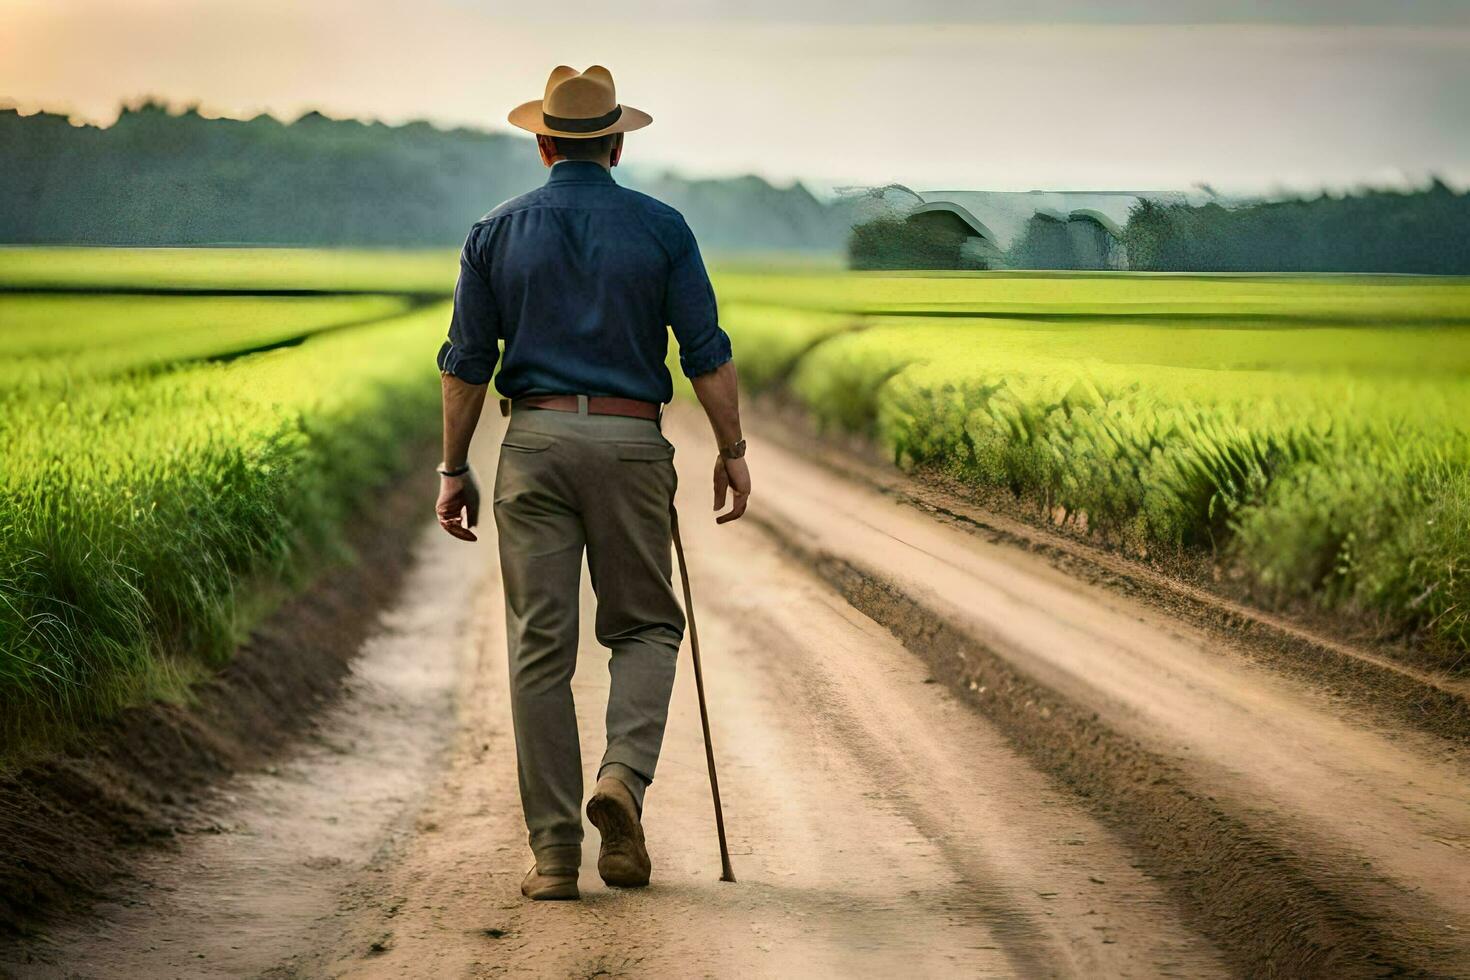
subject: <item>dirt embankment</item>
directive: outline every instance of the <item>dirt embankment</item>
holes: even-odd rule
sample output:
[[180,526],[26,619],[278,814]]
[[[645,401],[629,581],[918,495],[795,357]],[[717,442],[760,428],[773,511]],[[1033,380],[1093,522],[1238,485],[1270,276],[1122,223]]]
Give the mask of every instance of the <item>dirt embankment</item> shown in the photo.
[[261,764],[312,722],[321,704],[331,698],[375,620],[373,613],[394,595],[409,564],[411,541],[422,529],[426,495],[433,490],[418,470],[389,489],[351,528],[346,541],[360,559],[351,565],[326,567],[305,592],[285,602],[256,629],[227,666],[195,689],[191,703],[176,705],[156,703],[127,710],[56,753],[0,778],[0,937],[23,935],[52,916],[80,913],[116,887],[138,849],[182,835],[211,832],[211,823],[200,818],[195,805],[209,788],[231,772]]

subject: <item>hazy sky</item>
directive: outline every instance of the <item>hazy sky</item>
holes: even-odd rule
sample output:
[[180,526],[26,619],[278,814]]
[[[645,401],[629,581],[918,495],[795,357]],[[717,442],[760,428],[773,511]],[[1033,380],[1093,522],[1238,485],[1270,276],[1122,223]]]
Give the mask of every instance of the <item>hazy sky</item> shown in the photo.
[[547,72],[556,63],[609,65],[624,101],[654,114],[654,126],[629,138],[628,159],[666,164],[695,175],[758,172],[776,179],[805,176],[819,183],[900,181],[921,188],[1167,188],[1205,180],[1226,191],[1417,180],[1433,170],[1460,184],[1470,182],[1470,0],[1291,0],[1221,3],[1204,0],[1010,0],[877,2],[873,0],[639,0],[527,4],[434,0],[0,0],[0,99],[107,122],[121,100],[151,94],[235,116],[267,109],[288,119],[313,106],[336,115],[500,127],[510,106],[539,95]]

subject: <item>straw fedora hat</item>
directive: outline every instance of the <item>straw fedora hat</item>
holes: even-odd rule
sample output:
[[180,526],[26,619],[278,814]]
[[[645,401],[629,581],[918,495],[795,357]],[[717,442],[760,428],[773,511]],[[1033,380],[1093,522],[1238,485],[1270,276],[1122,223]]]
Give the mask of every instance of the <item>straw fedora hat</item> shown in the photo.
[[513,125],[536,134],[574,138],[588,138],[640,129],[652,123],[652,117],[643,111],[617,103],[612,73],[604,67],[595,65],[580,73],[567,66],[559,66],[552,70],[546,85],[544,98],[519,105],[507,115],[508,121]]

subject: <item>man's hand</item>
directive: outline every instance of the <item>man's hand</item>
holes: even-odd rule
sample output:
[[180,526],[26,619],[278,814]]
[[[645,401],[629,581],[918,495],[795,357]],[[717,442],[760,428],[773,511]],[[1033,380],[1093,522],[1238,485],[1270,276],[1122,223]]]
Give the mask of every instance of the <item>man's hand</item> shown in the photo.
[[477,536],[469,529],[477,526],[480,506],[480,491],[472,469],[459,476],[441,476],[441,486],[436,508],[437,516],[441,527],[452,536],[465,541],[477,541]]
[[[690,379],[696,395],[709,419],[717,445],[736,451],[742,442],[738,402],[738,380],[733,360],[727,360],[714,370]],[[738,458],[726,458],[723,453],[715,460],[714,477],[714,511],[724,509],[728,490],[735,493],[731,510],[717,517],[717,523],[722,524],[739,519],[745,512],[751,487],[749,471],[743,455]]]
[[727,497],[727,490],[733,492],[733,504],[730,510],[716,518],[716,524],[722,524],[739,519],[746,510],[748,497],[751,491],[751,479],[745,458],[729,459],[717,455],[714,472],[714,510],[717,512],[724,508]]

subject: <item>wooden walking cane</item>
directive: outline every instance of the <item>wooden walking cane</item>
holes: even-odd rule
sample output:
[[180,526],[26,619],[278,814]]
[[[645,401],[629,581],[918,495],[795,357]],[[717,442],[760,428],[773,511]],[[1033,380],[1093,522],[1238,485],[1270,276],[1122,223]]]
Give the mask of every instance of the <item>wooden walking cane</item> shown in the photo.
[[735,882],[726,838],[702,673],[700,651],[688,572],[680,535],[677,513],[671,501],[670,507],[672,535],[681,578],[685,608],[688,624],[695,680],[700,712],[708,770],[713,799],[715,818],[722,864],[721,881]]

